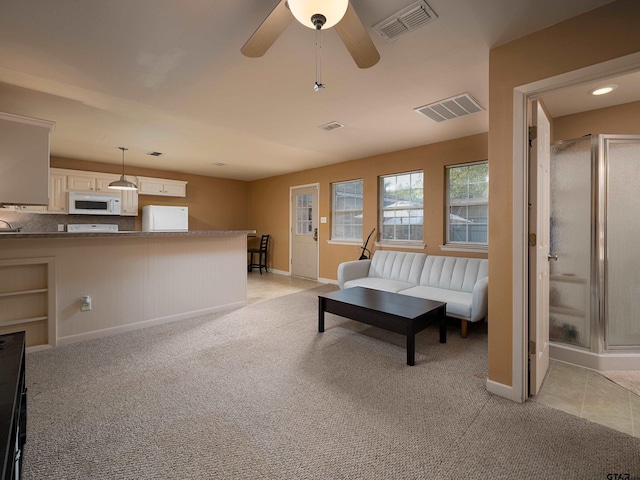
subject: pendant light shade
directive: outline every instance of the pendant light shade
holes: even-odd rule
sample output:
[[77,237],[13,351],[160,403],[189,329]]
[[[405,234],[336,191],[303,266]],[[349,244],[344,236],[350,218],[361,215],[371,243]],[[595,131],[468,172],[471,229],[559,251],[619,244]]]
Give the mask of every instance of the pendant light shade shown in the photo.
[[345,14],[350,0],[288,0],[289,9],[296,19],[302,24],[310,28],[315,29],[319,28],[316,22],[311,19],[316,15],[322,15],[326,20],[320,25],[324,29],[330,28],[339,22]]
[[122,147],[118,147],[122,152],[122,174],[119,180],[111,182],[109,185],[109,189],[120,190],[137,190],[136,184],[129,182],[126,178],[124,174],[124,152],[129,149]]

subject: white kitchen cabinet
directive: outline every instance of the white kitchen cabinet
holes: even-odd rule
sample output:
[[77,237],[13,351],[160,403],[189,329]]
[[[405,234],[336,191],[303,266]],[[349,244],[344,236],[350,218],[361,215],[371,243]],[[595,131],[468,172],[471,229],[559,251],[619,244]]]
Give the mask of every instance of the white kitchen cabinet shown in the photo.
[[186,197],[186,186],[188,182],[184,181],[174,180],[143,177],[138,177],[138,193],[141,195],[154,195],[167,196]]
[[[121,216],[138,216],[138,191],[134,190],[121,190]],[[127,180],[137,184],[138,181],[136,177],[131,176],[127,176]]]
[[3,173],[0,177],[0,204],[21,205],[46,205],[48,201],[49,149],[50,134],[55,124],[47,121],[5,113],[0,113],[0,161]]
[[110,182],[120,179],[118,175],[110,174],[101,174],[94,172],[76,172],[67,176],[67,185],[68,191],[73,191],[108,192],[113,193],[115,190],[107,188]]
[[71,174],[67,175],[67,185],[68,191],[95,191],[95,177],[87,175],[83,173]]
[[65,174],[56,173],[51,169],[50,174],[49,203],[46,208],[46,212],[63,214],[68,212],[68,204],[67,175]]
[[120,176],[116,175],[109,174],[107,175],[97,175],[95,179],[95,185],[96,191],[101,192],[115,193],[118,190],[110,189],[109,184],[114,181],[119,180]]

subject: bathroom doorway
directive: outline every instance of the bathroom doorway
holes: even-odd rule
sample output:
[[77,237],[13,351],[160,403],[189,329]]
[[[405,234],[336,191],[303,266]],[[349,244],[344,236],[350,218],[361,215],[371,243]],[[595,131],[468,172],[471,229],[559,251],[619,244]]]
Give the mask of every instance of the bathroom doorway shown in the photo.
[[552,343],[551,358],[598,370],[637,370],[640,358],[640,297],[637,282],[637,273],[640,269],[640,248],[636,240],[640,234],[640,204],[637,200],[637,180],[640,176],[640,135],[606,135],[601,133],[553,143],[551,159],[551,251],[557,260],[550,262],[549,317],[550,339]]

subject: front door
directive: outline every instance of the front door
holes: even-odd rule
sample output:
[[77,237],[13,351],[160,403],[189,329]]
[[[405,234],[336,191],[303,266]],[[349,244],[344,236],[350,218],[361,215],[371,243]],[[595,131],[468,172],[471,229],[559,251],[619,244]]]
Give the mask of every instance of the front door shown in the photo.
[[532,124],[530,129],[529,188],[529,343],[529,395],[536,395],[540,389],[549,365],[549,272],[550,246],[550,122],[540,101],[533,101],[531,105],[532,111]]
[[306,186],[292,189],[291,210],[291,275],[317,280],[318,272],[318,186]]

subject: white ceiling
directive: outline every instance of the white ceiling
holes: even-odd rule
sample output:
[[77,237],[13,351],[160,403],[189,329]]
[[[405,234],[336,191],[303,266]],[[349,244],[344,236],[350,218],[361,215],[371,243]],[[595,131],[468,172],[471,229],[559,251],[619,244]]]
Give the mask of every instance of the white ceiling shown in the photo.
[[[293,21],[263,58],[244,58],[239,49],[279,0],[111,0],[107,1],[65,0],[1,0],[0,5],[0,111],[55,121],[51,155],[109,163],[121,163],[120,146],[129,147],[125,162],[130,165],[244,180],[262,178],[488,131],[488,111],[437,124],[412,109],[468,91],[484,108],[488,107],[488,55],[491,48],[612,1],[601,0],[428,0],[439,19],[389,44],[369,28],[414,2],[410,0],[351,0],[381,55],[380,63],[369,69],[359,70],[333,30],[323,33],[322,79],[327,88],[315,93],[315,32]],[[347,127],[329,132],[317,127],[334,120]],[[551,99],[552,112],[575,110]],[[147,156],[152,150],[165,153],[160,157]]]

